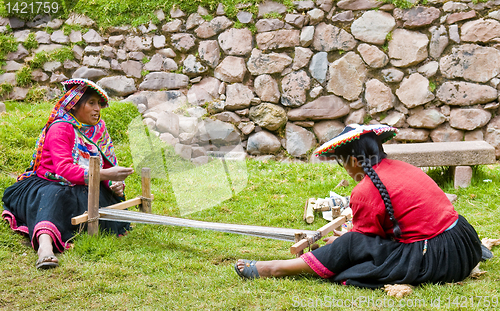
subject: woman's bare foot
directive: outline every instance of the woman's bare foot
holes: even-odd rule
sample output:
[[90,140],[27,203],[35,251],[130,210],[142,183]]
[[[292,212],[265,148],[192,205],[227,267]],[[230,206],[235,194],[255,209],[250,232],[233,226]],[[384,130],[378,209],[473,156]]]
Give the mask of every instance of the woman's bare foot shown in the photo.
[[57,257],[53,254],[52,238],[47,234],[41,234],[38,238],[39,247],[37,252],[39,257],[36,263],[36,267],[40,269],[44,269],[53,268],[58,266],[58,261]]

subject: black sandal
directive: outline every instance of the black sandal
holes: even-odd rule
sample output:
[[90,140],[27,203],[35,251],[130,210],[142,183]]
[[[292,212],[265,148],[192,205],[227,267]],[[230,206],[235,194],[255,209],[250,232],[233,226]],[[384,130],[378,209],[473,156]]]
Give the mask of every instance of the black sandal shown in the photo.
[[237,273],[240,277],[247,279],[253,279],[258,278],[260,277],[256,266],[257,261],[253,260],[252,261],[244,259],[243,260],[245,264],[243,271],[239,270],[237,263],[234,266]]
[[37,260],[36,264],[36,268],[39,269],[48,269],[55,268],[59,266],[58,262],[55,262],[52,260],[57,258],[53,255],[48,255],[50,256],[46,256]]

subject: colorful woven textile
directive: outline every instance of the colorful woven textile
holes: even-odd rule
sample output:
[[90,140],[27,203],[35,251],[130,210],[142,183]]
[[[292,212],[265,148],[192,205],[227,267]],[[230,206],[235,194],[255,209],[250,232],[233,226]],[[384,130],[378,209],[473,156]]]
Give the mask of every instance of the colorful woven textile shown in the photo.
[[92,81],[85,79],[81,78],[77,78],[75,79],[70,79],[60,83],[63,84],[63,85],[66,91],[68,91],[73,88],[72,87],[80,85],[80,86],[84,86],[92,88],[95,91],[99,94],[101,98],[100,102],[102,107],[104,108],[108,106],[108,103],[109,99],[107,93],[100,87]]
[[370,132],[374,132],[381,139],[382,143],[387,141],[391,139],[398,131],[396,128],[386,125],[379,124],[375,125],[365,125],[351,124],[347,125],[341,133],[332,139],[322,145],[313,152],[317,156],[330,156],[334,154],[336,148],[342,145],[357,139],[362,135]]
[[108,97],[105,91],[93,82],[85,79],[70,79],[62,83],[66,92],[58,101],[52,110],[46,124],[40,133],[36,143],[36,148],[29,168],[22,174],[18,177],[18,181],[29,177],[35,174],[40,164],[42,156],[43,147],[48,129],[54,122],[59,120],[69,122],[79,131],[99,148],[101,153],[114,165],[117,163],[113,145],[106,128],[104,121],[100,119],[97,124],[93,125],[81,124],[70,112],[89,87],[96,91],[101,97],[100,103],[103,108],[108,106]]

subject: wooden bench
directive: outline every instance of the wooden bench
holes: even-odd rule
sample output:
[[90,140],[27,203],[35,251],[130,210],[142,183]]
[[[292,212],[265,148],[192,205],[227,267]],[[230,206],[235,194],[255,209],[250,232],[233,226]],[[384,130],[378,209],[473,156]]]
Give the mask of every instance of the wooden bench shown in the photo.
[[484,141],[463,141],[459,142],[444,142],[422,143],[396,144],[385,144],[384,149],[390,159],[394,159],[403,161],[418,167],[427,167],[448,166],[452,168],[453,179],[455,188],[462,187],[469,187],[472,176],[472,165],[479,165],[495,163],[495,151],[494,147]]

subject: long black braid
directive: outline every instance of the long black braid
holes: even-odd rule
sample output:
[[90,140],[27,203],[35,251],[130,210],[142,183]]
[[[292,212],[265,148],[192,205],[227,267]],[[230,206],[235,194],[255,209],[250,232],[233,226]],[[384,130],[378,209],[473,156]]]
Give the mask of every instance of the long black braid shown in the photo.
[[373,168],[369,162],[370,161],[362,161],[361,164],[364,171],[369,177],[375,186],[378,190],[384,202],[386,211],[388,214],[390,219],[393,224],[393,232],[396,237],[401,237],[401,230],[398,222],[394,215],[394,211],[390,197],[385,186],[380,179],[378,175]]
[[398,239],[402,233],[398,221],[394,215],[394,211],[391,200],[386,188],[375,171],[372,166],[380,162],[386,155],[380,142],[377,138],[376,134],[372,133],[368,133],[363,135],[358,139],[339,147],[335,151],[335,155],[339,161],[344,162],[348,161],[351,156],[355,157],[362,166],[363,170],[368,176],[378,190],[383,200],[386,210],[393,225],[393,230],[394,234]]

